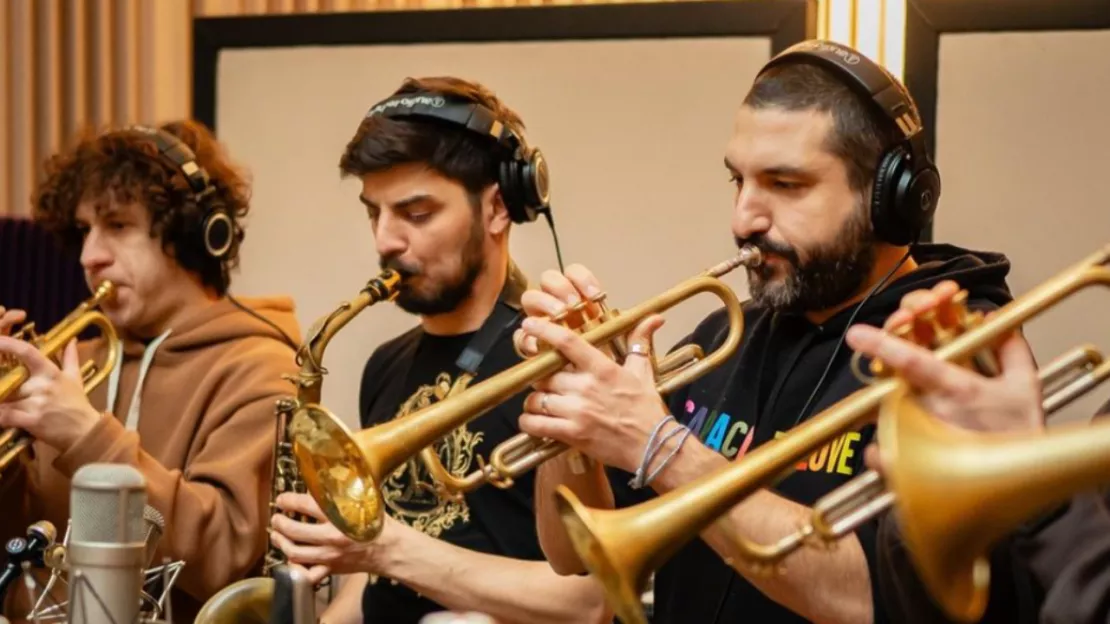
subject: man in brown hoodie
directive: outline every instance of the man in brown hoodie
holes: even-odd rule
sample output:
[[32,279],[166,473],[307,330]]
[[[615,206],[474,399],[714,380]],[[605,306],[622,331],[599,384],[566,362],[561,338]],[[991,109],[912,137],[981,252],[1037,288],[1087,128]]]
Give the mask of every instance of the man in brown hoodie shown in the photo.
[[[100,338],[66,348],[60,368],[26,343],[0,335],[0,353],[22,360],[31,376],[0,408],[0,428],[18,427],[35,438],[33,455],[1,486],[0,539],[24,535],[29,523],[47,519],[57,527],[60,540],[70,518],[70,482],[78,468],[93,462],[126,463],[138,469],[146,479],[148,504],[164,516],[165,526],[154,561],[181,560],[185,564],[172,596],[175,621],[191,622],[199,606],[220,588],[257,572],[265,549],[276,401],[293,389],[281,376],[295,373],[294,348],[301,336],[290,298],[235,299],[229,293],[229,271],[236,266],[243,233],[240,221],[248,211],[249,186],[209,132],[195,122],[176,122],[157,129],[129,128],[84,138],[71,150],[52,156],[35,197],[34,217],[78,250],[90,288],[111,279],[117,291],[102,307],[123,342],[120,362],[109,378],[86,398],[78,378],[78,363],[92,357],[103,362],[106,346]],[[17,618],[25,615],[27,594],[19,585],[8,596],[8,614]],[[4,325],[19,320],[19,314],[6,314]]]
[[[992,591],[982,623],[1099,624],[1110,621],[1110,501],[1104,491],[1083,493],[1017,528],[1005,541],[1006,558],[991,558]],[[1001,374],[994,378],[983,377],[933,356],[932,352],[873,327],[856,326],[846,336],[849,346],[867,356],[881,358],[913,385],[928,413],[959,428],[982,432],[1044,432],[1046,428],[1036,365],[1023,341],[1013,337],[999,348]],[[879,555],[886,605],[900,621],[918,623],[951,622],[942,613],[912,566],[897,521],[890,515],[881,523]],[[930,290],[913,292],[903,298],[902,309],[887,320],[887,328],[911,322],[913,318],[930,312],[957,292],[957,285],[945,281]],[[998,595],[994,580],[1027,568],[1038,587],[1030,589],[1039,596],[1032,602],[1020,596]],[[875,449],[868,449],[868,463],[881,470],[883,466]],[[1097,419],[1110,414],[1110,403],[1099,409]]]

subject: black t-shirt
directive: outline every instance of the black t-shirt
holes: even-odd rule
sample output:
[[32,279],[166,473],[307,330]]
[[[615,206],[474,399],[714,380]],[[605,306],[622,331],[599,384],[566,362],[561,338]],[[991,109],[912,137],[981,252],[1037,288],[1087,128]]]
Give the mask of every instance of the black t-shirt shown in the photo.
[[[387,512],[394,518],[429,535],[470,550],[525,560],[544,560],[538,539],[533,509],[534,473],[523,474],[508,490],[484,484],[457,502],[437,499],[425,466],[415,456],[381,485]],[[462,372],[455,363],[475,335],[471,333],[453,336],[434,336],[416,328],[376,349],[364,369],[360,394],[361,423],[364,428],[405,416],[444,398]],[[462,427],[457,428],[435,445],[442,463],[453,474],[461,477],[479,468],[478,456],[487,459],[496,445],[519,433],[518,422],[527,392],[522,392]],[[391,579],[371,577],[363,596],[364,622],[414,624],[425,614],[446,609]],[[512,331],[520,325],[518,321],[503,329],[481,363],[471,386],[522,361],[512,346]]]
[[[801,316],[778,314],[746,304],[744,335],[739,351],[718,368],[668,397],[671,414],[692,429],[699,442],[732,460],[739,460],[753,449],[784,434],[863,386],[850,370],[851,349],[840,341],[850,323],[882,324],[897,308],[902,296],[912,290],[931,287],[943,279],[953,279],[969,290],[971,307],[988,310],[1011,300],[1004,279],[1010,263],[999,254],[979,254],[944,245],[921,245],[914,250],[919,269],[895,281],[871,299],[857,312],[854,305],[817,326]],[[791,623],[808,621],[767,597],[729,566],[701,538],[694,538],[656,572],[654,591],[654,624],[749,622]],[[794,466],[793,472],[768,489],[806,507],[865,471],[864,451],[873,438],[874,426],[866,426],[858,430],[843,432],[822,448]],[[723,309],[706,318],[681,344],[696,342],[707,354],[721,344],[729,330]],[[630,474],[614,470],[610,474],[619,507],[635,504],[655,495],[649,487],[633,492],[627,485]],[[875,521],[856,530],[870,570],[875,571]],[[877,622],[887,621],[875,573],[870,574]],[[797,527],[784,527],[783,535]]]

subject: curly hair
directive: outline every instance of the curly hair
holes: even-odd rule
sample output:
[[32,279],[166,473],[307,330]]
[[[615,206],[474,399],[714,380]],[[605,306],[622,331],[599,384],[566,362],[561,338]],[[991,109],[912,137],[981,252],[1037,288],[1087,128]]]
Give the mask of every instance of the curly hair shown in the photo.
[[233,224],[232,248],[221,258],[212,257],[205,248],[203,229],[206,210],[197,204],[184,176],[172,163],[160,156],[158,148],[149,136],[125,128],[82,134],[72,148],[49,157],[45,164],[45,174],[33,196],[33,217],[58,237],[67,248],[79,251],[83,244],[83,237],[75,217],[78,205],[84,201],[138,203],[148,210],[151,220],[150,236],[161,240],[163,250],[183,268],[197,276],[203,284],[224,296],[230,285],[229,271],[238,265],[238,251],[245,234],[241,222],[248,214],[251,189],[247,174],[230,161],[223,147],[203,124],[189,119],[162,124],[159,128],[179,139],[193,151],[197,162],[208,174],[214,191],[205,202],[208,208],[218,206],[226,211]]
[[[393,119],[382,116],[372,116],[362,120],[356,133],[347,145],[339,163],[342,177],[360,176],[408,163],[423,163],[441,175],[464,185],[473,203],[484,189],[498,181],[500,164],[505,156],[505,149],[491,137],[482,137],[456,125],[431,119]],[[416,93],[434,93],[478,103],[490,109],[500,121],[520,136],[524,135],[524,121],[488,88],[478,83],[455,77],[407,78],[390,97]]]

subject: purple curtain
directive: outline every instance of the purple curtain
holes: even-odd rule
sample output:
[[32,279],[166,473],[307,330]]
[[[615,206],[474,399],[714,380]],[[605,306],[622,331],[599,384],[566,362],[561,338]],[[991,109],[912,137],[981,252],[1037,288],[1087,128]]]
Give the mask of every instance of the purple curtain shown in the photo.
[[9,308],[18,308],[27,311],[28,321],[35,322],[35,330],[41,334],[60,321],[82,301],[90,296],[78,258],[75,253],[66,253],[53,236],[29,219],[17,218],[0,218],[0,305]]

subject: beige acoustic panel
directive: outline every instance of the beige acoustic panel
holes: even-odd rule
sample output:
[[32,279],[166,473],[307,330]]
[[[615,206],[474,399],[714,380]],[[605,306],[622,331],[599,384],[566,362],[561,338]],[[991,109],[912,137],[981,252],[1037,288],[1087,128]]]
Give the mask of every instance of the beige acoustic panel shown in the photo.
[[[736,111],[750,83],[771,52],[768,38],[626,40],[225,50],[219,63],[217,113],[219,134],[239,160],[250,167],[255,184],[253,209],[234,293],[286,293],[294,296],[303,328],[355,293],[379,269],[372,234],[357,195],[361,187],[356,180],[340,181],[337,165],[341,153],[369,105],[389,94],[406,76],[456,75],[486,83],[526,119],[531,143],[542,148],[551,164],[555,220],[566,263],[583,262],[600,276],[614,306],[629,307],[736,253],[730,229],[732,191],[722,161]],[[350,424],[356,423],[358,384],[365,359],[379,343],[414,325],[417,320],[388,305],[362,313],[329,347],[324,362],[330,373],[324,385],[324,401]],[[548,226],[543,221],[513,228],[511,252],[533,281],[557,264]],[[675,308],[659,335],[659,347],[669,346],[720,304],[708,294]],[[746,279],[739,273],[728,279],[742,299],[747,297]]]
[[[1110,120],[1105,111],[1110,95],[1110,31],[1081,32],[978,33],[942,36],[940,49],[937,154],[944,186],[935,232],[935,240],[1006,253],[1013,263],[1009,285],[1019,295],[1110,241],[1110,202],[1105,191],[1110,160]],[[1087,342],[1110,349],[1110,327],[1106,323],[1110,295],[1100,288],[1074,296],[1027,325],[1026,334],[1041,364],[1068,348]],[[1110,395],[1110,383],[1060,414],[1061,421],[1090,417]]]

